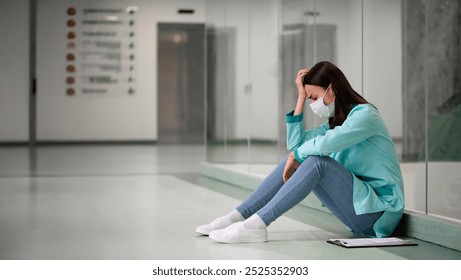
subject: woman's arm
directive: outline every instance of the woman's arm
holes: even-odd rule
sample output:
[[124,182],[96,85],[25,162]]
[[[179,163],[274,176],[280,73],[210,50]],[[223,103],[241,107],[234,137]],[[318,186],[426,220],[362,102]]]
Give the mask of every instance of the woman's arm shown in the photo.
[[381,133],[381,132],[377,130],[377,125],[381,119],[376,109],[370,105],[358,105],[352,109],[352,110],[343,124],[327,131],[324,135],[318,136],[305,142],[297,148],[294,152],[296,159],[301,162],[310,155],[319,155],[324,156],[350,148],[374,135]]
[[297,148],[305,141],[304,128],[302,120],[303,118],[303,113],[305,102],[307,98],[307,94],[304,88],[303,79],[309,70],[307,69],[302,69],[298,71],[295,82],[297,88],[298,96],[296,105],[294,110],[286,115],[287,133],[287,146],[288,150],[293,150]]
[[304,86],[302,82],[304,77],[308,72],[308,69],[303,69],[299,70],[295,81],[298,93],[298,97],[294,113],[295,116],[301,114],[303,111],[306,99],[307,99],[307,94],[304,88]]
[[287,162],[286,162],[283,173],[282,178],[285,183],[288,181],[288,180],[299,166],[300,166],[300,164],[295,157],[294,152],[291,152],[288,156]]
[[328,122],[326,122],[313,129],[305,130],[303,120],[303,113],[298,115],[294,116],[294,110],[286,115],[287,139],[287,149],[291,151],[298,148],[302,144],[306,141],[320,135],[324,135],[329,128]]
[[[292,119],[299,121],[300,117],[302,121],[302,114],[304,109],[305,102],[307,98],[307,94],[302,83],[304,76],[308,73],[308,69],[302,69],[298,71],[298,73],[295,82],[297,87],[298,95],[297,101],[294,112],[291,116],[296,116]],[[291,152],[288,157],[283,173],[282,178],[285,183],[288,180],[300,164],[296,159],[293,152]],[[296,140],[290,140],[293,136],[291,132],[290,125],[288,125],[288,135],[287,144],[288,148],[293,147],[298,147],[303,139],[299,130],[303,130],[302,122],[301,121],[301,126],[297,125],[298,127],[297,132],[295,136]],[[297,143],[294,146],[293,143]]]

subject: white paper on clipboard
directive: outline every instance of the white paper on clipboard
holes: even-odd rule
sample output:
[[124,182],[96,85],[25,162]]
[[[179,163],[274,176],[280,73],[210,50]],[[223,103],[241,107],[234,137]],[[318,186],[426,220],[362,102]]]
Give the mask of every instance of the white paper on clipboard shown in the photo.
[[416,243],[410,240],[404,240],[399,238],[393,237],[386,238],[367,238],[345,239],[330,239],[326,242],[336,245],[348,248],[369,247],[373,247],[396,246],[406,246],[417,245]]

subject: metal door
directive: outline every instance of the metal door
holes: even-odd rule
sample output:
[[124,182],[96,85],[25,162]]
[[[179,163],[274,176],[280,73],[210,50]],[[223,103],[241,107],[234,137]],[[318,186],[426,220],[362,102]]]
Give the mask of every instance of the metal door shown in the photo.
[[173,143],[190,144],[204,143],[205,129],[205,56],[205,24],[158,23],[158,30],[158,124],[158,143]]

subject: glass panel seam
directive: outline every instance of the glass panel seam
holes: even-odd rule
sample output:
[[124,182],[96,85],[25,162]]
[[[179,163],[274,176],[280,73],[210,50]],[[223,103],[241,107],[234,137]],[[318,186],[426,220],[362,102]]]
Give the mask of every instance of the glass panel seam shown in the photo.
[[429,106],[428,101],[429,103],[428,97],[429,99],[428,92],[428,47],[429,25],[429,0],[425,0],[425,55],[424,60],[425,66],[425,103],[425,116],[424,120],[425,138],[425,183],[425,212],[428,216],[428,186],[429,188],[428,179],[428,163],[429,159],[428,154],[429,149],[428,144],[428,124]]

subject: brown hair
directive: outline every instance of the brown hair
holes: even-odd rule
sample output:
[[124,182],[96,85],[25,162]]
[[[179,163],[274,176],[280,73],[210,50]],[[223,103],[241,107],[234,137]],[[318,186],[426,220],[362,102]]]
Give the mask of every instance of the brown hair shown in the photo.
[[342,71],[337,66],[330,62],[326,61],[322,61],[314,65],[304,77],[303,82],[304,86],[306,84],[320,86],[326,89],[331,84],[336,96],[334,101],[335,103],[335,112],[333,117],[329,118],[330,129],[340,125],[344,122],[354,105],[359,104],[369,104],[369,102],[355,91],[350,84]]

